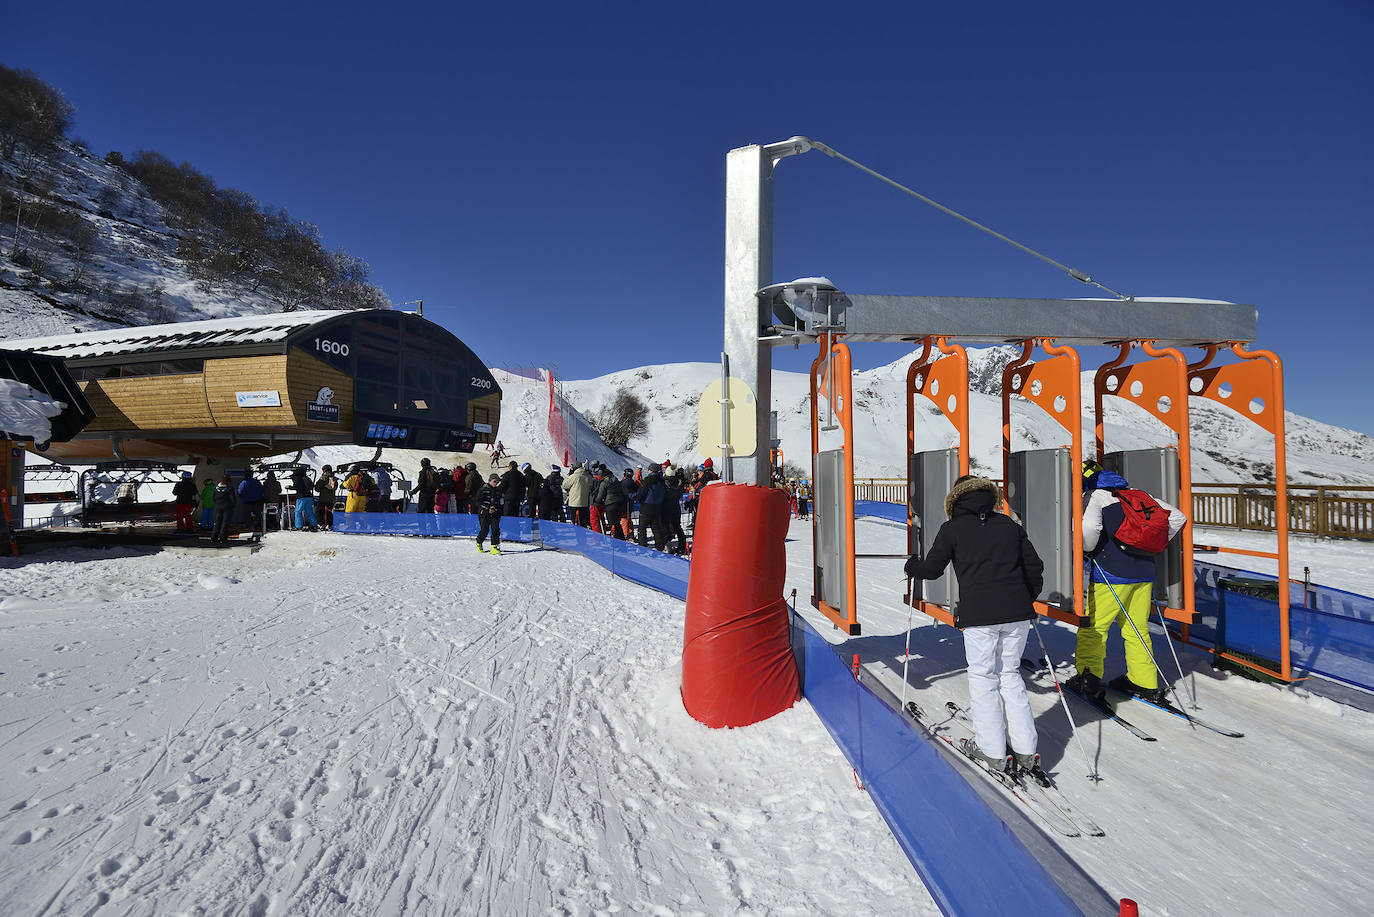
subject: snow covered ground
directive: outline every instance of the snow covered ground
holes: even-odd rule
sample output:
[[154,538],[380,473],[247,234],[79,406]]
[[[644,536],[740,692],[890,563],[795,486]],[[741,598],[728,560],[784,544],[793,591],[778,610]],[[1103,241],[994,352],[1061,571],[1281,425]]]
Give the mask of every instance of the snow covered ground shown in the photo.
[[500,558],[476,554],[470,541],[282,533],[253,556],[68,549],[0,561],[0,762],[0,914],[357,914],[742,914],[937,913],[923,887],[825,730],[805,703],[750,729],[710,731],[685,715],[678,694],[683,604],[618,579],[581,557],[514,545]]
[[[1112,895],[1139,900],[1143,915],[1347,914],[1374,905],[1374,881],[1369,874],[1368,853],[1374,846],[1374,825],[1368,820],[1370,760],[1374,758],[1374,715],[1313,695],[1299,686],[1281,689],[1212,670],[1205,654],[1191,650],[1181,653],[1185,675],[1178,685],[1185,699],[1197,695],[1197,716],[1244,731],[1245,739],[1225,738],[1140,704],[1123,704],[1121,714],[1159,739],[1145,743],[1078,703],[1071,705],[1085,749],[1073,741],[1052,684],[1032,682],[1031,695],[1045,764],[1068,796],[1093,815],[1106,831],[1105,838],[1060,838],[1061,846]],[[797,589],[799,611],[847,656],[858,652],[869,672],[899,694],[909,610],[901,601],[905,585],[900,558],[858,560],[860,637],[848,638],[808,606],[812,588],[810,530],[793,523],[787,589]],[[908,696],[928,710],[940,710],[947,700],[968,704],[960,633],[916,613],[912,622]],[[1374,566],[1374,545],[1351,543],[1304,544],[1295,540],[1292,547],[1299,577],[1303,563],[1313,563],[1314,581],[1356,591]],[[857,550],[866,553],[902,552],[905,529],[879,521],[856,522]],[[1043,622],[1038,625],[1056,663],[1072,662],[1074,634],[1069,627]],[[1114,634],[1108,645],[1108,678],[1124,670],[1120,638]],[[1218,543],[1262,548],[1260,535],[1247,545],[1230,533],[1202,533]],[[1264,561],[1244,556],[1230,562],[1258,571]],[[1167,671],[1173,664],[1161,638],[1155,642]],[[1084,750],[1103,780],[1091,784]],[[1026,655],[1040,656],[1033,634]]]

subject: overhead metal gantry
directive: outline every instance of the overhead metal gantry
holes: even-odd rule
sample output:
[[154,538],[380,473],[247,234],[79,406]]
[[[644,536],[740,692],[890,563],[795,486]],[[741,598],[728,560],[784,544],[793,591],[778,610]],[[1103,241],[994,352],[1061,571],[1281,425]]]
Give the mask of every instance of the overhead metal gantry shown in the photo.
[[[1144,477],[1155,480],[1153,465],[1146,471],[1138,454],[1106,454],[1102,434],[1103,395],[1126,397],[1155,416],[1179,437],[1178,445],[1149,458],[1162,468],[1160,480],[1188,494],[1187,397],[1194,394],[1226,404],[1233,391],[1219,379],[1235,380],[1237,392],[1228,405],[1275,435],[1278,506],[1284,506],[1281,364],[1273,354],[1243,348],[1257,337],[1257,309],[1249,305],[1212,301],[1153,299],[1039,299],[848,294],[821,278],[772,283],[772,170],[781,159],[813,149],[839,154],[800,136],[780,143],[739,148],[727,155],[727,193],[724,352],[732,376],[745,380],[755,395],[755,442],[768,442],[771,401],[772,347],[809,341],[820,345],[811,373],[815,572],[814,605],[847,633],[858,634],[853,543],[853,438],[849,400],[850,343],[909,342],[925,347],[908,372],[909,541],[915,554],[943,520],[918,504],[918,492],[969,469],[967,362],[960,344],[1018,344],[1023,353],[1006,368],[1003,379],[1003,469],[1011,507],[1020,509],[1033,538],[1053,543],[1059,570],[1036,606],[1043,614],[1076,624],[1083,621],[1083,571],[1078,464],[1086,451],[1082,442],[1078,346],[1118,347],[1117,358],[1097,371],[1095,388],[1096,454],[1103,459],[1135,462]],[[1016,395],[1043,408],[1064,430],[1065,443],[1056,450],[1013,451],[1010,396]],[[948,460],[922,462],[916,439],[914,401],[926,397],[955,428],[959,444]],[[1185,629],[1193,620],[1190,550],[1162,563],[1182,585],[1158,590],[1162,608]],[[733,480],[767,486],[771,482],[767,454],[732,455]],[[947,582],[928,600],[914,589],[909,603],[948,623],[957,591]],[[1287,634],[1286,513],[1278,511],[1282,633]],[[1242,362],[1219,368],[1208,364],[1225,347]],[[1177,348],[1203,347],[1205,357],[1190,365]],[[1286,639],[1274,675],[1290,677]],[[1152,359],[1126,364],[1130,350],[1138,347]],[[1097,283],[1078,270],[1064,268],[1079,281]]]

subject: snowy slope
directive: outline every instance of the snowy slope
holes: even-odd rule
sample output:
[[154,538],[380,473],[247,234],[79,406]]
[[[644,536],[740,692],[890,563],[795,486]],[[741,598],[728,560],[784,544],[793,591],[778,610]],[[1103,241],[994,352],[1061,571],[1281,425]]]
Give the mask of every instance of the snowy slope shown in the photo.
[[476,554],[469,539],[398,539],[288,533],[270,535],[262,552],[249,556],[68,550],[23,560],[0,558],[0,637],[3,641],[0,812],[0,914],[35,914],[458,915],[637,913],[665,915],[894,913],[936,914],[935,907],[825,730],[805,703],[748,730],[709,730],[685,715],[678,694],[682,603],[622,581],[577,556],[514,546],[501,558]]
[[[720,376],[717,363],[680,363],[623,370],[590,380],[563,383],[566,394],[585,413],[595,412],[620,386],[629,387],[651,407],[650,432],[630,444],[647,455],[696,464],[704,458],[697,445],[697,401],[706,387]],[[912,356],[854,375],[856,477],[892,478],[905,476],[906,431],[905,378]],[[1228,409],[1194,397],[1190,401],[1193,481],[1198,482],[1273,481],[1272,437]],[[1374,437],[1286,413],[1287,466],[1290,482],[1374,485]],[[1000,371],[1018,348],[969,349],[972,460],[975,470],[1001,477]],[[805,374],[775,371],[772,378],[773,398],[784,456],[809,467],[809,383]],[[1104,426],[1109,450],[1174,445],[1174,436],[1158,421],[1119,398],[1106,399]],[[1068,435],[1040,409],[1019,399],[1013,408],[1013,448],[1042,448],[1065,444]],[[957,444],[953,427],[927,402],[917,408],[918,449],[940,449]],[[1082,438],[1091,447],[1093,440],[1091,372],[1084,372]]]

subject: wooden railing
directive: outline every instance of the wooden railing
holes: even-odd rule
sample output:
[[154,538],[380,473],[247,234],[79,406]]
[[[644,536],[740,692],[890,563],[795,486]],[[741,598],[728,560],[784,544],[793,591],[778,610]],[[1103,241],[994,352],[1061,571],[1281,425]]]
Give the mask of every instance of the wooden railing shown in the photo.
[[[1374,540],[1374,486],[1289,484],[1287,498],[1290,533]],[[1248,531],[1274,531],[1276,522],[1276,498],[1274,485],[1252,484],[1193,484],[1191,519],[1195,525],[1231,528]],[[907,500],[907,482],[902,479],[856,479],[855,499],[905,504]]]

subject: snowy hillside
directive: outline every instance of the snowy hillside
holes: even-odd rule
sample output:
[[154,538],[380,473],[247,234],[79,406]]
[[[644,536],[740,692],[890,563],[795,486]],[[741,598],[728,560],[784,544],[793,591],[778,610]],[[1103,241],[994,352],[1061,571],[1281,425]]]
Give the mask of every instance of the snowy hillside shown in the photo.
[[[697,448],[697,405],[701,392],[720,375],[718,363],[681,363],[622,370],[587,381],[563,382],[564,392],[585,413],[594,412],[622,386],[633,390],[651,409],[649,432],[630,446],[649,456],[696,464],[705,457]],[[856,477],[895,478],[905,476],[906,429],[905,378],[911,355],[876,369],[854,373]],[[1270,482],[1273,474],[1272,437],[1227,409],[1197,397],[1190,400],[1193,480],[1197,482]],[[1290,482],[1374,485],[1374,437],[1287,413],[1287,465]],[[969,349],[972,459],[975,470],[1001,476],[1001,369],[1020,349],[1004,348]],[[806,374],[775,371],[771,382],[783,453],[788,461],[809,466],[809,384]],[[1108,398],[1105,409],[1105,434],[1109,450],[1174,445],[1172,434],[1158,421],[1121,399]],[[1013,448],[1044,448],[1065,443],[1065,432],[1037,407],[1019,400],[1013,409]],[[954,430],[930,404],[917,411],[918,449],[937,449],[956,445]],[[1091,372],[1084,372],[1082,439],[1090,445],[1093,439]]]
[[[120,327],[281,312],[265,285],[234,284],[197,278],[180,252],[186,234],[173,228],[168,211],[128,172],[65,140],[40,160],[39,178],[48,189],[42,201],[65,229],[46,242],[35,239],[35,231],[19,229],[21,254],[16,254],[14,215],[10,213],[0,240],[0,338],[23,338]],[[313,307],[332,308],[327,302]]]

